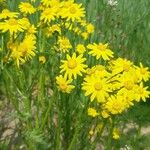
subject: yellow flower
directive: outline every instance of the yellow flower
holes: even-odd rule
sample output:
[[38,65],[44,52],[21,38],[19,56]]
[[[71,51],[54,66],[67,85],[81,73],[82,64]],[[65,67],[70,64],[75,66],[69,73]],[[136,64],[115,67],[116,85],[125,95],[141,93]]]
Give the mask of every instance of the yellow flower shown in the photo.
[[147,97],[148,98],[149,98],[150,92],[150,91],[147,91],[148,87],[143,87],[143,83],[141,82],[139,86],[136,86],[135,90],[136,94],[135,92],[136,97],[135,100],[139,102],[141,100],[143,100],[145,102]]
[[26,36],[22,42],[20,43],[9,44],[8,47],[11,51],[11,53],[10,57],[15,60],[18,67],[19,67],[19,65],[24,63],[29,59],[31,59],[34,55],[35,57],[35,51],[36,47],[35,46],[36,42],[34,38],[31,36]]
[[70,85],[70,84],[72,81],[72,79],[67,80],[66,78],[61,75],[60,75],[56,77],[56,82],[58,85],[58,89],[64,93],[69,93],[76,87],[74,85]]
[[64,4],[62,8],[60,13],[59,13],[61,17],[66,19],[69,20],[74,21],[72,22],[77,21],[79,20],[85,16],[85,11],[83,7],[82,9],[82,4],[77,4],[73,2],[75,1],[69,1],[62,3]]
[[106,98],[110,95],[107,93],[111,91],[108,89],[110,89],[109,85],[110,86],[108,82],[107,83],[107,79],[103,78],[102,78],[98,75],[93,74],[90,76],[86,76],[84,79],[84,81],[82,85],[82,90],[86,91],[85,92],[85,96],[91,95],[90,99],[91,99],[92,102],[95,99],[97,99],[98,102],[105,102]]
[[54,8],[45,8],[41,14],[40,19],[42,21],[44,21],[44,23],[49,23],[53,20],[55,20],[55,17],[57,13],[56,11],[58,11]]
[[9,11],[11,10],[5,9],[0,13],[0,19],[13,18],[17,18],[19,14],[20,13],[14,12]]
[[12,18],[8,20],[5,20],[5,22],[1,22],[0,25],[0,30],[2,30],[2,32],[6,32],[9,31],[11,36],[12,35],[14,34],[12,33],[23,32],[24,31],[22,25],[18,22],[19,21],[13,18],[12,20]]
[[46,32],[47,37],[51,37],[54,32],[56,32],[60,34],[61,34],[61,29],[59,25],[60,24],[56,24],[52,25],[52,26],[47,28],[47,34]]
[[83,44],[79,44],[76,46],[76,50],[79,54],[83,54],[86,50]]
[[61,70],[61,74],[63,72],[65,72],[65,77],[69,77],[69,79],[73,77],[76,79],[77,78],[77,74],[78,75],[82,76],[82,72],[85,72],[85,67],[86,69],[87,65],[83,64],[86,60],[86,58],[83,58],[83,55],[76,56],[76,55],[74,52],[71,58],[67,53],[67,60],[63,60],[60,62],[64,63],[60,66]]
[[90,22],[89,25],[88,23],[86,27],[87,33],[89,33],[90,34],[94,32],[94,27]]
[[116,128],[114,128],[113,130],[112,137],[113,135],[113,139],[117,140],[121,137],[120,136],[119,134],[120,134],[118,129]]
[[110,116],[108,112],[105,110],[104,109],[101,113],[102,117],[104,118],[108,118]]
[[112,70],[113,74],[117,74],[124,71],[125,72],[131,71],[129,70],[132,68],[133,64],[131,61],[121,58],[119,58],[111,62],[112,64],[111,68],[112,66]]
[[29,27],[27,31],[27,34],[31,35],[37,33],[36,28],[34,25],[33,25],[29,26]]
[[136,67],[136,72],[140,80],[141,82],[141,80],[148,81],[148,80],[150,77],[150,72],[148,70],[150,69],[147,67],[143,67],[142,63],[140,63],[140,67]]
[[122,113],[126,108],[126,105],[124,101],[122,96],[110,96],[112,97],[108,98],[108,100],[105,105],[105,109],[109,112],[114,115]]
[[82,32],[81,35],[84,39],[85,40],[87,40],[89,36],[90,35],[86,32]]
[[68,50],[72,48],[72,46],[68,38],[64,37],[59,37],[58,42],[60,49],[60,51],[66,53],[64,52],[68,52]]
[[121,83],[118,83],[118,87],[120,88],[118,92],[119,95],[122,95],[126,97],[127,96],[131,98],[129,99],[135,99],[135,93],[136,83],[134,77],[135,76],[128,73],[125,73],[121,75],[119,79],[118,77],[118,81]]
[[90,49],[89,54],[93,56],[96,56],[96,59],[98,59],[102,57],[104,60],[111,60],[109,59],[113,57],[113,52],[108,48],[108,44],[104,44],[100,43],[98,44],[92,43],[94,44],[90,44],[86,47],[89,49]]
[[46,60],[45,56],[39,56],[39,61],[42,65],[43,64],[47,61]]
[[94,117],[98,116],[99,114],[100,113],[96,113],[98,112],[93,108],[88,108],[88,115]]
[[17,66],[19,67],[20,63],[21,63],[21,64],[25,62],[26,61],[22,58],[22,54],[19,50],[18,52],[18,48],[19,44],[17,43],[10,43],[9,42],[8,47],[11,52],[10,59],[11,57],[14,61],[15,60]]
[[43,0],[41,1],[43,5],[47,7],[51,6],[52,7],[56,6],[60,4],[60,0]]
[[36,10],[30,3],[26,2],[21,2],[19,5],[20,12],[21,12],[26,15],[29,14],[33,14]]
[[23,43],[22,41],[18,47],[18,51],[22,53],[22,58],[24,58],[26,60],[31,59],[34,55],[35,57],[35,51],[36,47],[35,46],[36,42],[34,38],[33,37],[29,35],[30,36],[26,36],[24,40],[23,39]]
[[24,28],[22,29],[28,30],[31,25],[29,19],[25,17],[20,19],[19,18],[18,23]]

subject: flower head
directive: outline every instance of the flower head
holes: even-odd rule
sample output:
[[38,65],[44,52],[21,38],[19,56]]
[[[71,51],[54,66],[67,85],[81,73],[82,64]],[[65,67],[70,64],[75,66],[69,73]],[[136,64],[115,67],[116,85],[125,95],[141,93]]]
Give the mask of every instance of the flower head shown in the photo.
[[86,47],[89,49],[90,49],[89,54],[93,56],[96,56],[96,59],[98,59],[102,57],[104,60],[111,60],[109,59],[113,57],[113,52],[108,48],[108,44],[104,44],[100,43],[98,44],[92,43],[94,44],[90,44]]
[[69,77],[69,79],[73,77],[76,79],[77,78],[77,74],[78,75],[82,76],[82,72],[85,72],[85,68],[88,66],[82,63],[84,63],[86,59],[82,57],[84,56],[82,55],[76,56],[76,55],[74,52],[71,58],[67,53],[67,60],[63,60],[60,62],[64,63],[60,66],[61,70],[61,74],[63,72],[65,72],[65,77]]
[[9,11],[11,10],[5,9],[0,13],[0,19],[14,18],[17,18],[19,14],[20,13],[14,12]]
[[64,52],[64,53],[68,51],[68,50],[72,48],[72,46],[68,38],[64,37],[60,37],[58,41],[59,47],[60,47],[60,51]]
[[72,79],[67,80],[66,78],[61,75],[60,75],[56,77],[56,82],[58,86],[58,89],[64,93],[69,93],[76,87],[74,85],[70,85],[70,84],[72,81]]
[[72,22],[77,21],[79,20],[85,16],[85,11],[83,7],[82,9],[82,4],[78,4],[73,2],[74,1],[69,1],[62,3],[64,4],[62,9],[60,13],[60,15],[61,17],[66,19],[69,20],[74,21]]
[[1,22],[0,25],[0,30],[2,30],[2,32],[6,32],[9,31],[11,36],[12,34],[13,36],[13,33],[21,32],[25,31],[23,30],[23,26],[19,23],[19,20],[13,18],[9,18],[11,19],[5,20],[5,22]]
[[20,12],[21,12],[26,15],[29,14],[33,14],[36,10],[30,3],[26,2],[21,2],[19,5]]
[[124,100],[123,100],[122,96],[110,96],[112,97],[108,98],[108,102],[106,102],[105,107],[105,109],[109,112],[114,115],[122,113],[126,108],[126,105]]
[[100,114],[93,108],[88,108],[88,115],[94,117],[98,116]]
[[97,74],[98,75],[93,74],[90,76],[86,76],[84,79],[84,81],[82,85],[82,88],[85,92],[85,96],[91,95],[90,99],[91,99],[92,102],[95,99],[97,99],[97,101],[103,103],[101,102],[105,102],[106,98],[109,96],[108,92],[110,92],[110,85],[107,81],[107,79],[103,78],[102,78]]

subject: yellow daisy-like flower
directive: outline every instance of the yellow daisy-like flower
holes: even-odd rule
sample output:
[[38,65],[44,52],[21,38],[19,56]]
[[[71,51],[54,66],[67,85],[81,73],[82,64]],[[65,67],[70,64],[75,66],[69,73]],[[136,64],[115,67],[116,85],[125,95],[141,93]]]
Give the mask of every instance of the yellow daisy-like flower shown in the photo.
[[60,0],[43,0],[41,1],[44,6],[49,7],[49,6],[53,7],[59,5],[60,5]]
[[47,37],[51,37],[53,33],[57,32],[60,36],[61,33],[61,29],[59,24],[56,24],[52,25],[52,26],[47,28],[47,32],[46,33]]
[[118,87],[120,88],[118,92],[119,95],[127,96],[131,98],[129,99],[135,99],[135,92],[136,84],[138,84],[134,81],[136,81],[134,77],[134,75],[127,73],[125,73],[121,75],[118,79],[119,82]]
[[76,46],[76,50],[79,54],[83,54],[86,50],[84,45],[83,44],[79,44]]
[[83,55],[76,56],[76,55],[74,52],[71,58],[67,53],[67,60],[63,60],[60,62],[64,63],[60,66],[61,70],[61,74],[63,72],[65,72],[65,77],[69,77],[69,79],[73,77],[76,79],[77,78],[77,74],[78,75],[82,76],[82,72],[85,72],[85,67],[86,69],[87,65],[83,64],[86,60],[86,58],[83,58]]
[[21,2],[19,5],[20,12],[21,12],[26,15],[28,14],[32,14],[35,13],[36,10],[30,3],[26,2]]
[[31,59],[34,55],[35,57],[35,53],[36,45],[35,47],[36,42],[34,38],[33,37],[29,35],[30,36],[25,37],[25,38],[21,44],[20,42],[20,45],[18,47],[18,51],[22,53],[22,58],[24,58],[26,60]]
[[72,46],[68,38],[64,37],[59,37],[58,42],[60,50],[61,51],[65,53],[66,52],[70,49],[72,48]]
[[81,35],[84,39],[85,40],[87,40],[89,36],[89,33],[85,32],[82,32]]
[[137,85],[135,89],[135,93],[136,97],[135,99],[138,103],[141,99],[142,100],[145,102],[147,97],[148,98],[149,98],[150,92],[150,91],[146,90],[149,88],[147,87],[143,87],[143,84],[142,81],[138,87]]
[[33,25],[29,26],[29,27],[27,31],[27,34],[30,35],[37,33],[36,27]]
[[121,58],[117,58],[119,59],[114,60],[110,63],[112,63],[112,66],[111,66],[113,74],[117,74],[124,71],[125,72],[131,71],[129,70],[132,68],[133,64],[131,61]]
[[66,1],[68,2],[64,2],[64,4],[62,8],[60,13],[59,13],[61,17],[66,19],[69,20],[74,21],[72,22],[77,21],[79,20],[85,16],[85,11],[83,7],[82,9],[82,4],[77,4],[73,2],[75,1]]
[[35,46],[36,42],[34,38],[31,36],[26,36],[24,40],[19,45],[18,43],[10,47],[11,49],[11,53],[10,57],[14,59],[15,60],[18,67],[19,67],[19,65],[24,63],[29,59],[31,59],[34,55],[35,57],[35,51],[36,47]]
[[125,101],[124,101],[122,96],[110,96],[112,97],[108,98],[108,102],[106,102],[105,107],[105,109],[109,112],[114,115],[122,113],[126,108],[126,106]]
[[43,23],[49,23],[53,20],[55,20],[55,17],[57,13],[57,10],[54,8],[45,8],[41,14],[40,20],[43,21],[45,22]]
[[96,56],[96,59],[98,59],[102,57],[104,60],[111,60],[109,59],[113,57],[113,52],[108,48],[108,44],[104,44],[100,43],[99,44],[93,43],[94,44],[90,44],[86,47],[89,49],[90,49],[89,54],[93,56]]
[[12,33],[23,32],[24,31],[22,26],[17,19],[12,18],[10,19],[4,21],[6,22],[1,22],[0,25],[0,30],[2,30],[2,32],[6,32],[9,31],[12,36],[14,34]]
[[105,110],[104,109],[101,113],[102,117],[104,118],[108,118],[110,116],[108,112]]
[[21,63],[25,63],[25,61],[22,57],[22,53],[19,51],[18,50],[18,43],[13,44],[15,43],[11,44],[10,47],[11,52],[10,59],[11,57],[14,61],[15,60],[17,66],[19,67],[20,63],[23,64]]
[[93,108],[88,108],[88,115],[94,117],[98,116],[100,114]]
[[67,80],[66,78],[61,75],[60,75],[56,77],[56,82],[58,85],[58,89],[64,93],[69,93],[76,87],[74,85],[70,85],[70,84],[72,81],[72,79]]
[[13,18],[17,18],[19,14],[20,13],[14,12],[9,11],[11,10],[5,9],[0,13],[0,19]]
[[87,33],[89,33],[90,34],[94,32],[94,25],[90,23],[89,24],[88,23],[86,27]]
[[86,76],[84,79],[84,81],[82,85],[82,90],[86,91],[85,92],[85,96],[91,95],[90,99],[91,99],[92,102],[95,99],[97,99],[97,101],[102,103],[105,102],[106,98],[109,96],[108,92],[110,92],[110,88],[109,85],[110,87],[109,83],[108,83],[106,78],[102,78],[98,75],[93,74],[90,76]]
[[148,81],[148,80],[150,77],[150,72],[148,70],[150,69],[147,67],[143,67],[142,63],[140,63],[140,67],[136,67],[136,72],[140,81],[142,80],[147,81]]
[[20,19],[19,18],[18,23],[26,30],[28,30],[31,25],[30,22],[28,18],[25,17]]

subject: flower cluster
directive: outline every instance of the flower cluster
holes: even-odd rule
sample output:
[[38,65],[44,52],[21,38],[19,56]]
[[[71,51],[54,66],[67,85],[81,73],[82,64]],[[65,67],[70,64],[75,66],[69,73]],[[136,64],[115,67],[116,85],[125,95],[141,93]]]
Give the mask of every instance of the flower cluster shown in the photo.
[[[144,67],[142,63],[138,66],[129,60],[122,58],[115,58],[114,53],[111,49],[108,43],[104,43],[100,42],[96,43],[91,41],[90,38],[94,31],[94,25],[86,21],[85,9],[81,4],[77,3],[73,0],[67,0],[63,1],[59,0],[41,0],[41,2],[37,3],[35,1],[18,3],[18,11],[11,11],[5,8],[0,14],[0,33],[4,38],[7,36],[6,40],[1,42],[7,43],[0,49],[5,50],[5,56],[1,59],[5,60],[7,56],[7,63],[18,66],[18,69],[27,63],[34,62],[39,63],[39,66],[49,65],[50,63],[46,57],[52,59],[49,57],[58,57],[53,63],[56,70],[52,70],[53,77],[55,80],[52,85],[56,85],[59,91],[63,93],[70,94],[77,89],[81,91],[79,94],[84,93],[84,98],[89,99],[90,103],[88,107],[87,114],[92,117],[106,118],[123,113],[125,111],[136,103],[142,100],[144,101],[148,98],[150,93],[147,86],[144,84],[149,80],[150,76],[149,67]],[[118,132],[115,129],[113,135],[115,140],[119,138]],[[54,90],[52,86],[52,90]]]
[[[74,0],[61,1],[59,0],[42,0],[39,4],[34,1],[28,2],[20,2],[18,6],[18,11],[11,11],[8,9],[3,9],[0,15],[0,33],[3,33],[4,35],[8,35],[7,42],[7,54],[8,60],[16,63],[18,67],[23,64],[27,62],[28,60],[32,60],[33,57],[37,55],[42,55],[39,53],[43,52],[43,48],[39,47],[38,46],[44,36],[47,40],[51,41],[53,39],[58,39],[53,42],[53,46],[47,48],[51,49],[53,47],[56,51],[61,53],[65,53],[69,52],[69,50],[73,48],[73,46],[69,38],[70,34],[69,36],[68,30],[72,34],[78,36],[82,39],[87,39],[94,31],[94,27],[91,23],[87,23],[85,17],[85,10],[82,4],[78,4],[74,2]],[[78,46],[77,51],[84,51],[83,47]]]

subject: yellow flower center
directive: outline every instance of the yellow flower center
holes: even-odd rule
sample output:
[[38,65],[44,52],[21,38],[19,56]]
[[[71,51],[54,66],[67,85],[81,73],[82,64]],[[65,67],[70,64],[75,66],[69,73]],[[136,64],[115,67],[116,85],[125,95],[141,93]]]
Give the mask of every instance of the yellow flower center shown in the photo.
[[142,90],[141,87],[138,91],[140,95],[144,94],[143,88]]
[[16,19],[10,19],[8,22],[9,25],[12,26],[18,25],[18,23]]
[[140,73],[144,75],[146,72],[146,71],[144,68],[140,68]]
[[102,90],[103,87],[101,83],[100,82],[96,82],[94,85],[95,90],[99,91]]
[[96,46],[98,47],[97,48],[101,51],[105,51],[106,50],[106,46],[105,45],[100,44]]
[[134,83],[131,81],[127,81],[124,83],[124,87],[128,90],[132,90],[133,89]]
[[72,59],[68,60],[68,68],[73,69],[77,67],[77,63],[76,60]]
[[75,14],[77,11],[77,10],[73,5],[72,8],[71,6],[69,10],[71,14]]
[[63,83],[61,85],[60,83],[60,88],[62,91],[66,91],[67,87],[67,85]]
[[68,40],[65,39],[61,41],[61,46],[64,47],[68,46],[69,44]]

